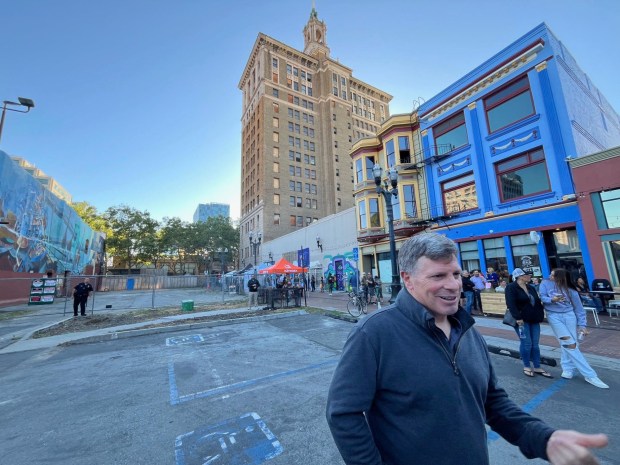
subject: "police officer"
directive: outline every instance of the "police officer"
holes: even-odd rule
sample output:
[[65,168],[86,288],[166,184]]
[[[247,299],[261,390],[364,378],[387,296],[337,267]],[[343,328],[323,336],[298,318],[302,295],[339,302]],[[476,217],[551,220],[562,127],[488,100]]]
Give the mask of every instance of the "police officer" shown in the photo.
[[74,317],[78,317],[78,304],[80,307],[82,316],[86,316],[86,308],[87,300],[91,292],[95,291],[90,283],[90,279],[86,277],[83,281],[75,286],[73,293],[74,301],[73,303]]

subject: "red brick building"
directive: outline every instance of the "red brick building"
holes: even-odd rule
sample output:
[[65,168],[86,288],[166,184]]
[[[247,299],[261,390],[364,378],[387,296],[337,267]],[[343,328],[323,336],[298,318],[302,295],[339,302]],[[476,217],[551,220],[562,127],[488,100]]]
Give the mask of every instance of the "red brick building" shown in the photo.
[[571,168],[581,219],[585,231],[595,276],[589,276],[590,283],[594,278],[604,278],[609,280],[614,287],[620,287],[620,146],[575,159],[569,161]]

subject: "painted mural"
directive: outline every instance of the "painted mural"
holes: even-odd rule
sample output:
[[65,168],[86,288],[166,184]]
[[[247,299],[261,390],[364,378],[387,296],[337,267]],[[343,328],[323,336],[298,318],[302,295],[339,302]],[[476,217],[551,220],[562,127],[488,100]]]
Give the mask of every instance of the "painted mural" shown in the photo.
[[326,282],[329,274],[336,276],[338,290],[351,290],[351,283],[355,283],[357,281],[355,277],[357,273],[357,269],[352,259],[354,253],[350,252],[339,255],[324,255],[322,259],[328,260],[328,264],[323,268],[323,274]]
[[73,208],[43,187],[35,178],[18,165],[4,152],[0,151],[0,221],[7,224],[0,224],[0,271],[43,273],[50,269],[60,274],[67,270],[73,274],[82,274],[93,270],[96,264],[101,263],[104,238],[102,234],[93,231],[77,214]]

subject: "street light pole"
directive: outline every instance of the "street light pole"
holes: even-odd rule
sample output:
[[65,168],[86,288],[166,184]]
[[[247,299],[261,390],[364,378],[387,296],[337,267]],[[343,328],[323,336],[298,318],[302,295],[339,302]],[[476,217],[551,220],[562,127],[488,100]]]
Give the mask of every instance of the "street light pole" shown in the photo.
[[394,303],[397,295],[401,288],[400,281],[397,269],[395,239],[393,221],[393,215],[392,196],[397,197],[398,173],[393,167],[388,171],[388,175],[392,189],[388,189],[387,181],[384,182],[384,186],[381,185],[383,170],[380,165],[375,164],[372,170],[376,187],[376,192],[383,196],[386,204],[387,220],[388,224],[389,238],[390,254],[392,278],[391,287],[391,296],[389,302]]
[[254,267],[258,266],[257,265],[257,259],[256,261],[258,247],[260,246],[262,239],[262,233],[258,232],[256,236],[255,236],[253,231],[250,231],[249,235],[249,239],[250,245],[252,248],[253,255],[254,259]]
[[[18,97],[18,102],[13,102],[7,100],[3,101],[2,112],[0,119],[0,141],[1,141],[6,112],[7,110],[12,111],[23,113],[28,113],[32,107],[33,109],[35,105],[33,100],[26,98]],[[13,108],[8,108],[9,105],[14,106],[21,106],[26,107],[26,110],[20,110]]]

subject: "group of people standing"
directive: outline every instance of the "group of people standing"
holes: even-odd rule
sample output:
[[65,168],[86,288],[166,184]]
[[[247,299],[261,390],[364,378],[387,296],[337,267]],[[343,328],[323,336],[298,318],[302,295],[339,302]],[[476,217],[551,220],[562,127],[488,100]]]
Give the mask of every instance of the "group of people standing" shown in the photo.
[[382,282],[378,276],[373,277],[370,273],[362,274],[361,283],[362,290],[364,297],[365,301],[369,304],[378,303],[382,302],[383,298],[382,289]]
[[585,311],[579,294],[567,270],[560,268],[553,269],[548,280],[542,280],[538,289],[531,283],[532,275],[517,267],[513,272],[513,282],[507,285],[505,292],[507,308],[516,321],[515,330],[520,340],[520,354],[524,366],[523,371],[526,376],[533,377],[538,374],[548,378],[553,377],[540,366],[541,362],[539,342],[540,338],[540,324],[544,319],[546,310],[547,321],[559,343],[561,354],[562,378],[572,379],[576,370],[593,386],[605,389],[610,387],[598,377],[596,372],[589,364],[579,349],[579,342],[587,333]]
[[487,289],[494,289],[498,287],[500,283],[500,278],[493,268],[489,268],[485,277],[479,270],[475,270],[470,274],[468,270],[463,270],[461,275],[462,283],[462,296],[465,300],[465,310],[470,314],[476,314],[483,315],[481,293]]

